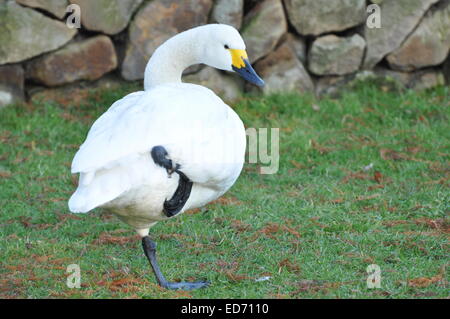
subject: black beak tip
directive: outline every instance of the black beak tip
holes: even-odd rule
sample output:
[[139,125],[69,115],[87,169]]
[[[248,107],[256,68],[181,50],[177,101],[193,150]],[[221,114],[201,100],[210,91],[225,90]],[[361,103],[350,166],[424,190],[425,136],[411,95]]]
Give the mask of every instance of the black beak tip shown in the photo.
[[255,86],[256,85],[259,87],[264,87],[265,85],[264,79],[263,81],[260,77],[258,80],[258,81],[255,82]]
[[263,87],[265,84],[264,80],[261,79],[251,65],[247,59],[244,60],[245,64],[245,67],[239,68],[232,66],[232,69],[237,73],[243,78],[249,82],[259,87]]

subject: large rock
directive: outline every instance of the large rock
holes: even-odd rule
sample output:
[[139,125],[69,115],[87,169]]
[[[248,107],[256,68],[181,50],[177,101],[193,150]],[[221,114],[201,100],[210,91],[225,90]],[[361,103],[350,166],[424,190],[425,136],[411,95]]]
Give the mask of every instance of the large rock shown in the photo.
[[236,29],[240,29],[242,23],[243,13],[244,0],[216,0],[212,13],[212,22],[230,25],[236,28]]
[[393,69],[408,71],[425,67],[438,65],[444,62],[450,50],[450,1],[444,1],[436,9],[429,12],[418,26],[402,45],[402,46],[387,57],[388,62]]
[[377,66],[372,71],[374,75],[375,76],[382,79],[393,82],[397,83],[400,87],[404,88],[408,88],[409,87],[413,77],[413,73],[409,72],[402,72],[389,69],[385,67]]
[[295,53],[289,45],[284,42],[280,47],[266,57],[255,64],[255,69],[260,76],[264,79],[265,85],[262,89],[265,94],[268,94],[276,92],[288,92],[292,91],[307,92],[314,92],[314,85],[309,75],[300,61],[296,57]]
[[297,36],[292,33],[286,33],[280,41],[285,42],[289,45],[296,55],[297,58],[304,64],[306,63],[307,51],[307,45],[305,39],[301,37]]
[[442,70],[432,69],[426,69],[415,72],[408,86],[414,90],[419,90],[430,89],[439,86],[445,85],[445,78]]
[[193,74],[199,72],[201,70],[202,70],[205,65],[201,64],[194,64],[196,65],[192,65],[184,70],[182,76]]
[[81,21],[84,27],[89,30],[102,32],[111,35],[116,34],[124,30],[128,25],[133,14],[142,2],[144,0],[94,0],[96,1],[88,0],[70,0],[71,3],[79,5],[81,9]]
[[399,83],[404,87],[408,89],[419,90],[428,89],[445,84],[444,74],[443,74],[442,70],[435,69],[433,68],[429,68],[413,72],[406,72],[396,71],[388,69],[382,67],[378,67],[374,69],[375,75],[386,79],[392,79]]
[[400,92],[406,89],[409,82],[412,76],[408,73],[402,74],[389,75],[383,72],[392,70],[385,69],[382,73],[378,72],[364,70],[357,73],[340,76],[326,76],[319,78],[316,82],[316,95],[321,97],[324,96],[335,98],[339,98],[344,91],[353,91],[357,87],[370,85],[379,87],[384,92],[388,91],[393,92]]
[[264,0],[253,8],[244,19],[244,25],[242,29],[242,35],[246,44],[248,54],[251,61],[254,62],[270,53],[275,47],[283,34],[287,32],[287,23],[284,12],[283,6],[281,0]]
[[444,84],[444,77],[442,71],[430,68],[414,72],[405,72],[395,71],[381,67],[377,67],[372,71],[363,71],[353,74],[341,76],[327,76],[319,78],[316,83],[316,94],[319,96],[326,96],[339,97],[343,91],[353,90],[355,86],[363,82],[369,82],[378,85],[381,89],[398,92],[406,89],[421,90],[433,88]]
[[355,72],[360,68],[362,61],[366,44],[364,39],[356,33],[355,35],[348,37],[339,37],[335,35],[329,35],[321,37],[315,40],[309,53],[309,64],[308,66],[310,71],[317,75],[342,75]]
[[318,78],[316,82],[315,90],[316,96],[321,97],[325,96],[334,98],[339,97],[342,91],[348,88],[349,84],[355,77],[353,74],[352,75],[338,76],[326,76]]
[[52,14],[56,17],[60,19],[62,19],[66,14],[66,9],[69,4],[69,0],[14,0],[18,3],[28,7],[37,8],[41,9]]
[[413,72],[404,72],[392,70],[381,67],[376,67],[373,72],[376,76],[384,78],[393,80],[399,83],[404,87],[408,89],[419,90],[428,89],[445,84],[444,74],[443,74],[442,70],[435,69],[433,68],[429,68]]
[[12,1],[0,3],[0,64],[13,63],[22,61],[41,54],[47,52],[54,50],[62,46],[71,40],[77,32],[76,29],[70,29],[64,23],[48,18],[42,14],[32,9],[23,7]]
[[243,80],[236,75],[231,73],[226,73],[213,68],[206,66],[199,72],[195,74],[188,75],[183,77],[183,82],[193,83],[204,86],[212,90],[226,101],[233,101],[242,96],[243,90]]
[[367,50],[364,67],[368,69],[372,68],[388,54],[399,48],[406,38],[414,29],[418,24],[426,11],[439,0],[385,0],[380,4],[381,12],[381,28],[373,28],[365,27],[365,36],[367,43]]
[[26,69],[26,77],[36,82],[49,86],[57,86],[81,80],[94,80],[98,79],[105,74],[113,70],[117,67],[117,59],[113,43],[108,36],[101,35],[81,41],[74,42],[59,50],[37,58],[28,63]]
[[300,35],[318,35],[332,31],[342,31],[361,24],[366,20],[366,0],[361,0],[284,0],[287,9],[289,20]]
[[21,65],[6,65],[4,66],[0,66],[0,108],[7,105],[24,101],[24,71]]
[[128,80],[137,80],[143,78],[146,65],[149,59],[156,48],[169,38],[178,33],[199,25],[206,24],[210,10],[212,6],[212,0],[186,0],[181,2],[173,0],[153,0],[145,5],[136,15],[129,29],[129,41],[122,67],[122,76]]
[[121,87],[123,87],[126,82],[118,75],[110,73],[95,81],[81,81],[72,83],[67,85],[49,88],[41,86],[35,86],[31,85],[27,86],[27,95],[31,103],[39,103],[50,102],[72,107],[85,104],[87,99],[93,94],[93,91],[115,90]]

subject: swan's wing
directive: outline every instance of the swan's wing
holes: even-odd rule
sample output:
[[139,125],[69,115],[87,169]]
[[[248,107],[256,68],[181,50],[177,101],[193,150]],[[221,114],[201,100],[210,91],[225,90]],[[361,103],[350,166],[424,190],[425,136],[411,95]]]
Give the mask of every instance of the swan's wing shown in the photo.
[[[106,169],[128,161],[135,156],[150,152],[152,147],[159,145],[165,146],[173,159],[183,162],[202,161],[205,155],[203,150],[210,150],[215,155],[222,145],[213,146],[215,140],[211,134],[222,134],[227,127],[230,115],[228,109],[218,97],[210,91],[190,84],[188,89],[175,88],[168,86],[162,86],[150,91],[133,93],[116,102],[113,106],[94,123],[86,139],[75,156],[72,165],[72,173],[87,173],[102,169]],[[243,125],[237,117],[238,124]],[[199,154],[200,149],[203,153]]]
[[121,126],[126,126],[132,124],[127,122],[132,119],[128,115],[128,120],[126,114],[141,103],[145,92],[134,92],[117,101],[102,115],[95,121],[90,130],[85,141],[80,147],[73,160],[72,165],[72,173],[89,173],[104,168],[110,162],[111,162],[122,154],[127,152],[127,148],[120,144],[121,140],[117,138],[117,132]]

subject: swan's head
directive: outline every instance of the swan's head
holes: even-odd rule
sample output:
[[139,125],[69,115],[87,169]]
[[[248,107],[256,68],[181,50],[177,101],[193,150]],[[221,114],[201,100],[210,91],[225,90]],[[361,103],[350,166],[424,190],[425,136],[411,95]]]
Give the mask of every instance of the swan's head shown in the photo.
[[258,86],[263,86],[264,82],[257,74],[249,62],[245,44],[239,32],[232,26],[221,24],[210,24],[198,28],[200,37],[198,40],[202,42],[200,57],[202,63],[222,70],[233,71],[237,73],[246,80]]

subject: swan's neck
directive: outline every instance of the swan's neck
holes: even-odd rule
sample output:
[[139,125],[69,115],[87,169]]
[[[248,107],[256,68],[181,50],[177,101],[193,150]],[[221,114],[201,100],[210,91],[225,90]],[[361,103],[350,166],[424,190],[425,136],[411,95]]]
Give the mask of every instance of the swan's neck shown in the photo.
[[146,67],[144,78],[144,89],[148,90],[157,85],[171,83],[181,83],[182,72],[188,67],[195,64],[199,64],[198,56],[199,48],[195,46],[198,41],[195,40],[195,35],[191,32],[183,32],[165,42],[155,51]]

